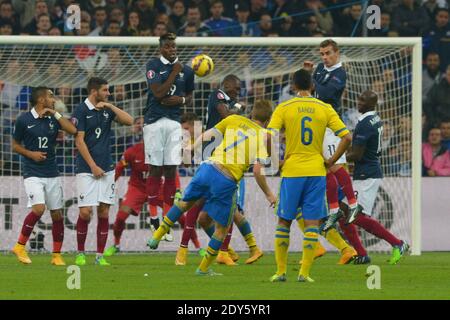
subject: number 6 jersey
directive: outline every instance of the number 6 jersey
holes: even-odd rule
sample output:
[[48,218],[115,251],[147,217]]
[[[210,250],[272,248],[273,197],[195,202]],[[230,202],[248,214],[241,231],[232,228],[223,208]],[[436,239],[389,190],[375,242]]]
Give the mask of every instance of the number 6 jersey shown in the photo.
[[[111,152],[111,124],[116,116],[114,112],[109,109],[105,108],[101,110],[97,110],[93,104],[86,98],[85,101],[76,107],[72,115],[72,121],[79,132],[84,132],[85,134],[84,140],[91,155],[96,164],[106,172],[110,171],[114,169],[114,165]],[[79,151],[76,156],[76,173],[92,173],[90,168],[80,153]]]

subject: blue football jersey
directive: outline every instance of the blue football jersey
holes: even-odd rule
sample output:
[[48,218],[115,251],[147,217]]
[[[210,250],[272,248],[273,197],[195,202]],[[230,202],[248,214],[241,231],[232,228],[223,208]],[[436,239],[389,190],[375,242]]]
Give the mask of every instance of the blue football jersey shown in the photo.
[[[146,108],[144,112],[144,120],[145,124],[150,124],[155,122],[160,119],[165,117],[179,122],[181,117],[181,109],[182,105],[176,106],[163,106],[154,96],[150,88],[149,88]],[[154,58],[147,63],[146,70],[146,76],[148,85],[156,83],[162,84],[166,81],[173,68],[173,64],[179,60],[172,63],[162,57],[160,58]],[[178,74],[175,81],[166,95],[185,96],[191,93],[194,89],[194,71],[189,67],[184,64],[183,71]]]
[[14,140],[20,143],[22,143],[27,150],[34,151],[46,152],[46,160],[39,162],[37,162],[27,157],[23,157],[23,174],[24,178],[33,177],[42,177],[46,178],[55,177],[59,175],[56,162],[55,149],[58,132],[61,128],[59,122],[52,116],[40,118],[34,107],[31,111],[23,113],[17,118],[13,135]]
[[315,97],[324,102],[332,105],[336,112],[341,116],[341,99],[343,92],[345,88],[347,77],[346,72],[340,63],[330,68],[326,68],[322,62],[317,67],[313,74],[313,80],[315,87]]
[[381,119],[375,111],[365,113],[360,117],[353,134],[353,145],[365,146],[365,150],[362,159],[358,161],[355,161],[354,174],[353,176],[354,180],[362,180],[372,178],[382,178],[383,176],[379,158],[381,153],[381,145],[383,130],[383,125]]
[[223,91],[219,89],[211,92],[211,93],[208,99],[207,112],[207,117],[206,130],[212,128],[222,120],[221,116],[217,110],[217,106],[220,104],[226,104],[229,109],[233,108],[236,103]]
[[[110,171],[114,169],[114,164],[111,151],[111,136],[112,134],[111,125],[116,116],[114,112],[109,109],[97,110],[93,104],[86,98],[85,101],[76,107],[72,115],[72,120],[78,131],[85,132],[84,140],[92,157],[96,164],[106,172]],[[76,173],[92,173],[90,168],[79,152],[78,151],[76,158]]]

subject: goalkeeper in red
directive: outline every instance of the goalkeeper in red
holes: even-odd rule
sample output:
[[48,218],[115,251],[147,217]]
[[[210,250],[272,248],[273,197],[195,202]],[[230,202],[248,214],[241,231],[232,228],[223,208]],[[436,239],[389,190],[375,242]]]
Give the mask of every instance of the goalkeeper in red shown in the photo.
[[[275,255],[277,266],[277,272],[269,279],[273,282],[286,281],[290,226],[301,215],[304,220],[304,231],[302,264],[298,277],[299,282],[314,282],[309,276],[315,253],[318,244],[319,228],[321,222],[327,215],[326,200],[326,167],[331,167],[344,153],[349,146],[352,139],[350,133],[332,106],[312,97],[311,95],[312,79],[308,71],[302,69],[294,73],[293,79],[294,85],[298,96],[277,106],[267,128],[278,131],[284,128],[286,137],[286,149],[285,162],[282,167],[278,206],[277,210],[278,220],[275,235]],[[324,161],[322,154],[322,149],[326,128],[331,129],[335,135],[341,138],[336,150],[332,156]],[[301,207],[302,213],[298,214]]]

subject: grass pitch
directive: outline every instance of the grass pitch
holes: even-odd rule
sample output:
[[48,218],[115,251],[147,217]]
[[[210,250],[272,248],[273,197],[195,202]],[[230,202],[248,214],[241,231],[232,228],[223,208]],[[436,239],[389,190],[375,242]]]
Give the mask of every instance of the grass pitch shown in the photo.
[[[275,260],[273,254],[267,254],[253,265],[244,265],[246,253],[241,254],[240,265],[233,267],[213,265],[214,270],[225,275],[214,277],[198,277],[193,274],[201,257],[190,253],[187,267],[174,266],[175,253],[151,253],[147,254],[124,254],[111,257],[107,260],[113,265],[106,267],[93,266],[94,255],[87,255],[88,265],[81,267],[81,290],[68,290],[67,285],[68,275],[66,267],[50,266],[50,255],[31,255],[32,265],[21,265],[12,254],[0,254],[0,299],[174,299],[179,300],[200,299],[215,300],[230,299],[234,300],[283,299],[450,299],[450,253],[425,253],[421,256],[407,256],[394,266],[387,264],[388,255],[371,254],[372,264],[381,267],[381,289],[368,290],[366,274],[368,265],[336,265],[339,255],[328,253],[314,263],[311,275],[317,282],[311,283],[297,283],[299,253],[290,254],[288,270],[288,281],[284,283],[269,283],[269,278],[275,271]],[[63,255],[68,265],[74,264],[75,255]]]

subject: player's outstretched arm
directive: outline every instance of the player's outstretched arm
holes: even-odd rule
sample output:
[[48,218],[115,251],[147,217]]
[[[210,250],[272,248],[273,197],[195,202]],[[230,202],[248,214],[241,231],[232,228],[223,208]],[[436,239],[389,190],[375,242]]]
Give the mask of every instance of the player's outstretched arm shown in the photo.
[[75,135],[77,131],[76,127],[66,118],[60,114],[60,113],[53,109],[48,108],[44,108],[39,114],[39,118],[45,117],[51,115],[58,121],[61,126],[62,130],[72,135]]
[[347,133],[342,137],[335,152],[332,157],[326,160],[325,159],[325,163],[328,168],[334,165],[337,160],[343,155],[350,146],[352,141],[352,137],[350,133]]
[[263,165],[257,161],[254,165],[253,170],[254,177],[258,185],[265,195],[267,200],[269,201],[271,207],[274,207],[277,199],[275,195],[273,193],[268,185],[266,180],[265,175],[262,174],[262,171]]
[[84,140],[85,135],[85,131],[78,131],[75,137],[75,144],[77,148],[81,155],[88,165],[89,166],[94,177],[98,178],[104,175],[104,170],[97,166],[97,165],[92,157]]
[[115,106],[110,103],[104,102],[99,102],[96,106],[97,109],[109,108],[111,111],[115,113],[116,117],[116,121],[121,124],[131,126],[133,123],[133,117],[123,110]]
[[25,148],[22,144],[18,142],[14,139],[12,139],[12,147],[13,151],[21,155],[31,159],[34,161],[39,162],[46,160],[46,157],[47,153],[45,152],[35,151],[31,151]]

